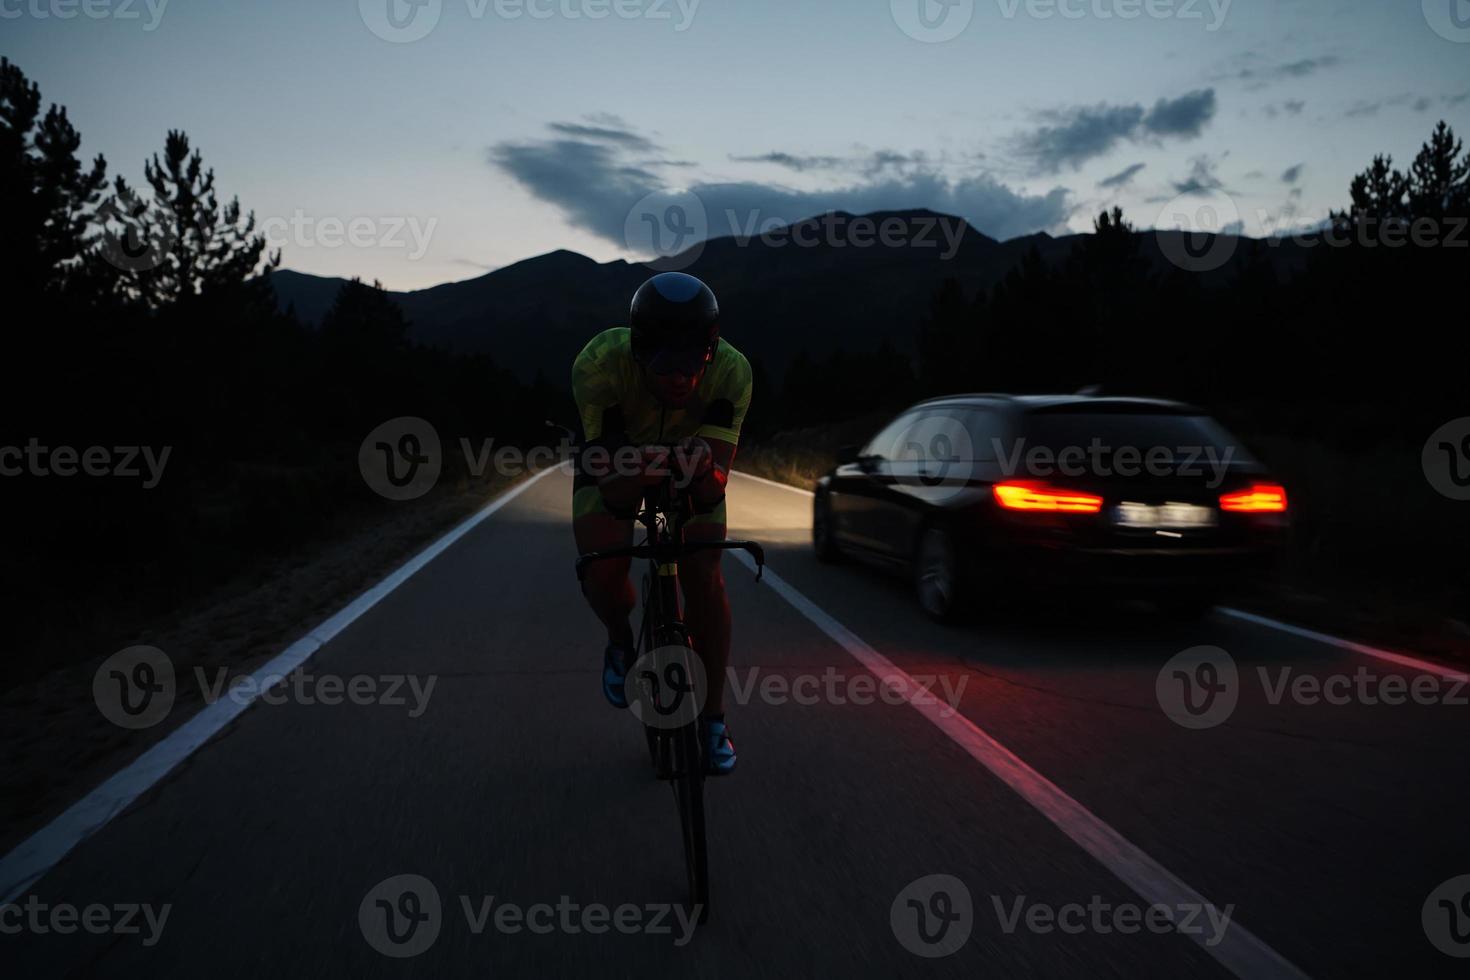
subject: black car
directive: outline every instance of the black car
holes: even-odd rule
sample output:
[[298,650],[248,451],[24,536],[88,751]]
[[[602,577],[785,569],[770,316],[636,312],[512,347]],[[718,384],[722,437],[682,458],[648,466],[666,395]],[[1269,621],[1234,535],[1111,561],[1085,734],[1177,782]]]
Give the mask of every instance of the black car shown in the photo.
[[816,487],[813,524],[814,548],[824,561],[851,554],[911,573],[920,602],[929,615],[947,620],[967,609],[1026,593],[1064,599],[1122,596],[1148,599],[1174,614],[1201,614],[1227,594],[1259,587],[1271,576],[1289,528],[1286,492],[1231,434],[1201,410],[1180,403],[1142,398],[973,394],[924,401],[902,413],[861,448],[845,448],[838,464]]

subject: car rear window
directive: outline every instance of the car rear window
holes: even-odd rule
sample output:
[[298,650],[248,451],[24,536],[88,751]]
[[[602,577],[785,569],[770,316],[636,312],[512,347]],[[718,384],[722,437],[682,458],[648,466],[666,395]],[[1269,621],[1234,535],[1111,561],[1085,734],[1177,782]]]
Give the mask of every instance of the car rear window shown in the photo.
[[1172,450],[1191,449],[1224,451],[1233,450],[1233,459],[1246,460],[1250,458],[1244,447],[1216,421],[1205,415],[1149,412],[1103,411],[1037,411],[1026,416],[1022,429],[1027,448],[1043,447],[1056,453],[1068,447],[1089,447],[1095,440],[1108,449],[1132,447],[1145,452],[1156,447]]

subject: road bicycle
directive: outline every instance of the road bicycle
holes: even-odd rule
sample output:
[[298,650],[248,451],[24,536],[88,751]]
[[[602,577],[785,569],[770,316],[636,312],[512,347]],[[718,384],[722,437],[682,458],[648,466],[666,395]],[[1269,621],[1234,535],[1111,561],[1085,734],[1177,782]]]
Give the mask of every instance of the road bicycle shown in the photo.
[[709,885],[703,790],[706,761],[698,717],[706,692],[696,642],[684,624],[678,576],[679,559],[695,552],[715,550],[743,550],[750,554],[756,563],[756,581],[760,581],[765,561],[763,547],[752,541],[685,542],[684,525],[695,512],[687,492],[677,487],[672,473],[645,493],[636,521],[647,531],[642,544],[581,555],[575,565],[581,582],[589,565],[601,561],[629,558],[649,561],[642,579],[641,620],[627,682],[630,707],[643,724],[650,757],[657,777],[672,784],[681,825],[690,905],[700,924],[707,922],[709,911]]

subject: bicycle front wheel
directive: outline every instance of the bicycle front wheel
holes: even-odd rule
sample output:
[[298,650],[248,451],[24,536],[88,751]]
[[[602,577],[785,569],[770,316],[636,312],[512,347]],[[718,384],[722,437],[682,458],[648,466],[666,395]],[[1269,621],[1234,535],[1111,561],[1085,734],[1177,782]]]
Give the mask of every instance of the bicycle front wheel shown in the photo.
[[709,886],[703,786],[704,780],[703,758],[700,750],[698,723],[683,726],[675,735],[673,743],[676,758],[673,784],[681,822],[691,911],[700,924],[707,922],[709,910]]

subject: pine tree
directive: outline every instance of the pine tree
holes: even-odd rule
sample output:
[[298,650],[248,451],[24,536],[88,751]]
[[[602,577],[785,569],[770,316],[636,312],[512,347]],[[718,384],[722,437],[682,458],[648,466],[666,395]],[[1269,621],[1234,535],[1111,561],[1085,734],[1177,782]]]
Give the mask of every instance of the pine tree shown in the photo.
[[1470,209],[1470,157],[1462,156],[1463,144],[1455,138],[1453,130],[1442,120],[1428,142],[1422,148],[1411,167],[1408,192],[1411,212],[1414,218],[1442,218],[1448,216],[1464,216]]
[[1349,211],[1332,213],[1331,219],[1338,228],[1350,228],[1362,225],[1380,225],[1386,222],[1403,222],[1411,216],[1408,200],[1410,181],[1409,177],[1393,168],[1391,156],[1377,155],[1374,159],[1372,165],[1353,179],[1350,189],[1352,203]]
[[92,244],[91,226],[106,184],[106,162],[99,154],[88,170],[76,156],[82,138],[68,119],[66,110],[53,104],[42,119],[40,115],[41,96],[38,85],[30,82],[18,66],[0,57],[0,213],[5,216],[5,233],[0,238],[0,266],[6,279],[6,296],[14,296],[17,290],[59,292],[78,277],[82,259]]
[[156,154],[145,166],[145,177],[152,195],[144,197],[119,176],[105,209],[109,229],[100,255],[123,272],[123,289],[128,296],[156,309],[187,299],[246,286],[254,280],[265,281],[265,276],[279,264],[279,251],[267,255],[265,236],[256,234],[254,213],[243,215],[237,197],[222,207],[218,199],[213,169],[205,170],[198,150],[191,152],[187,135],[181,131],[169,131],[162,159]]

